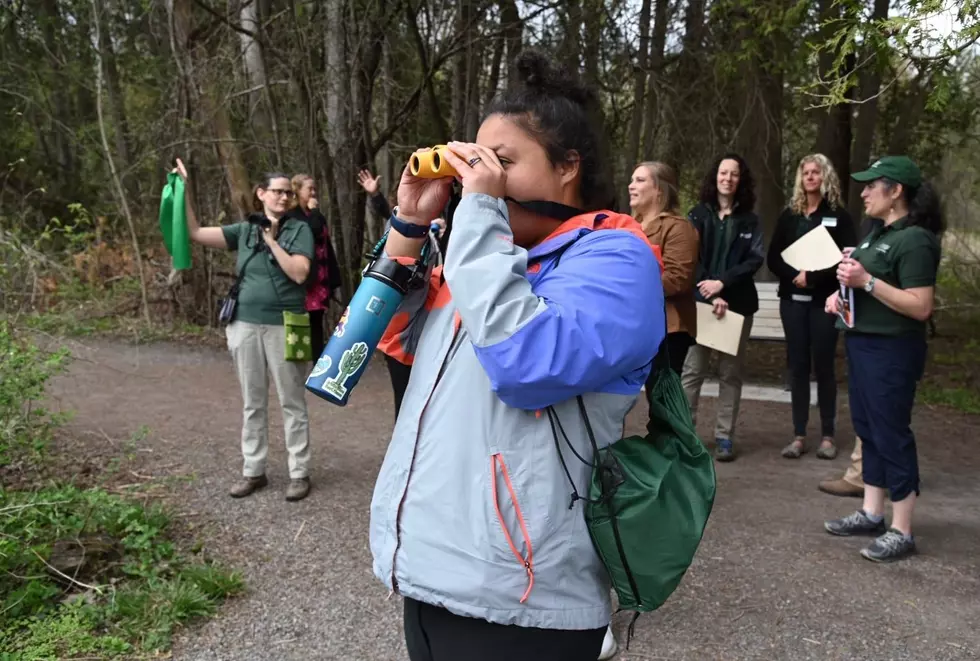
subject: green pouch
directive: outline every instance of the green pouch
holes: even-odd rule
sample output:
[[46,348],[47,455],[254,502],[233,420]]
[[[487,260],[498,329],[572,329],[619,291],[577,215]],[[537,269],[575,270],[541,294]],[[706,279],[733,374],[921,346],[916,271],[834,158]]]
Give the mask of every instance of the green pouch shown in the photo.
[[[620,609],[636,611],[627,636],[627,646],[638,614],[658,609],[677,587],[694,558],[713,505],[716,484],[713,459],[696,435],[690,411],[678,376],[667,367],[660,367],[648,394],[652,412],[646,435],[623,438],[601,449],[597,447],[582,397],[577,398],[594,453],[592,478],[587,496],[573,495],[585,502],[585,520],[594,546],[606,569],[618,598]],[[548,415],[557,416],[551,408]]]
[[288,311],[283,311],[283,323],[285,330],[285,360],[290,361],[304,362],[313,360],[311,338],[310,318],[308,313],[296,313]]

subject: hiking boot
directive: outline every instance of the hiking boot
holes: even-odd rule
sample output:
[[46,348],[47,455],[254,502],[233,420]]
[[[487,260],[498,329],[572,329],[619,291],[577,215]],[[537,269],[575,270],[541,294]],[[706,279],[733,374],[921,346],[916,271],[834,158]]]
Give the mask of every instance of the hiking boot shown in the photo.
[[732,462],[735,458],[733,443],[730,439],[718,438],[716,442],[715,459],[720,462]]
[[818,485],[818,489],[823,492],[831,495],[843,497],[863,497],[864,492],[864,488],[853,484],[841,478],[836,479],[828,479],[821,481]]
[[286,496],[286,501],[298,501],[304,499],[309,493],[311,487],[309,477],[302,478],[292,478],[287,489]]
[[906,535],[894,528],[892,528],[880,536],[868,547],[861,550],[861,554],[864,558],[876,562],[892,562],[908,556],[916,552],[914,538]]
[[618,651],[618,645],[610,625],[607,628],[599,657],[598,656],[599,661],[606,661],[612,658]]
[[268,480],[264,474],[256,477],[243,477],[233,485],[229,492],[232,498],[240,498],[248,496],[257,490],[262,488],[268,485]]
[[886,528],[883,519],[876,523],[870,520],[863,510],[857,510],[851,514],[839,519],[828,521],[824,524],[826,530],[831,534],[838,536],[850,536],[863,535],[878,536],[885,532]]

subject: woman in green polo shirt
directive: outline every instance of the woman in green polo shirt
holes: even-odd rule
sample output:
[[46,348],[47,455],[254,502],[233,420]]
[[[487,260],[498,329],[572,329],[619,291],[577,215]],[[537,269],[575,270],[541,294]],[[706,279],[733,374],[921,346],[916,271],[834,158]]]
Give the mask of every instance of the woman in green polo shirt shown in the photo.
[[[267,174],[257,187],[255,195],[262,208],[261,213],[252,214],[244,221],[219,227],[200,227],[189,195],[185,195],[189,238],[193,241],[209,247],[237,251],[236,273],[240,274],[241,282],[233,319],[226,329],[226,336],[240,382],[244,407],[244,419],[242,435],[243,478],[230,488],[231,497],[245,497],[268,484],[265,472],[268,449],[268,371],[272,374],[281,402],[289,461],[290,483],[286,493],[286,500],[302,500],[309,492],[309,424],[305,396],[306,362],[289,361],[285,359],[286,336],[283,312],[305,314],[306,282],[314,249],[314,238],[309,225],[301,220],[286,217],[294,193],[289,178],[283,174]],[[179,158],[176,170],[186,182],[187,172]]]
[[[867,170],[851,176],[865,185],[862,195],[867,215],[884,221],[838,265],[838,281],[853,291],[852,327],[838,320],[838,327],[845,332],[849,377],[849,397],[854,429],[863,442],[863,477],[865,484],[863,508],[845,517],[824,523],[827,531],[839,536],[870,535],[877,539],[861,552],[863,557],[876,562],[894,561],[915,552],[911,518],[920,486],[915,440],[910,424],[917,383],[923,374],[926,351],[926,323],[934,309],[934,289],[941,255],[940,238],[944,225],[938,198],[914,162],[905,156],[881,158]],[[843,310],[839,291],[827,298],[826,312],[837,315]],[[884,524],[885,494],[892,500],[893,516],[890,528]]]

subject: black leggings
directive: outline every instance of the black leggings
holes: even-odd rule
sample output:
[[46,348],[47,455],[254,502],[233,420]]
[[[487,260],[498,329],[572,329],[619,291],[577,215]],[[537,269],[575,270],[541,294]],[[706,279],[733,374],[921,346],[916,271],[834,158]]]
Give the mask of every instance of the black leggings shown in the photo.
[[389,373],[395,400],[395,419],[397,420],[404,394],[407,387],[411,371],[411,366],[402,363],[391,357],[386,355],[385,358]]
[[311,336],[312,362],[316,363],[322,353],[325,346],[324,329],[324,310],[314,310],[309,312]]
[[811,364],[816,377],[822,436],[833,437],[835,432],[837,387],[835,372],[835,358],[838,333],[835,326],[836,317],[825,313],[823,307],[811,302],[803,302],[780,299],[780,312],[786,339],[786,345],[790,376],[793,426],[795,436],[805,436],[809,418]]
[[606,627],[589,630],[552,630],[495,624],[485,620],[454,615],[448,610],[405,598],[404,603],[404,624],[406,643],[410,661],[595,661],[600,653]]

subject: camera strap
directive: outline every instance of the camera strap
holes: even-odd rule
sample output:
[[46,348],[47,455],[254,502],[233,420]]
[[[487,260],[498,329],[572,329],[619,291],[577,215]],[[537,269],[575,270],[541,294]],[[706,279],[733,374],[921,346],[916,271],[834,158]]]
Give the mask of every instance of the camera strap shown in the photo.
[[505,200],[513,203],[533,213],[564,222],[574,217],[584,213],[582,210],[553,201],[542,201],[538,200],[521,202],[509,196],[504,198]]

